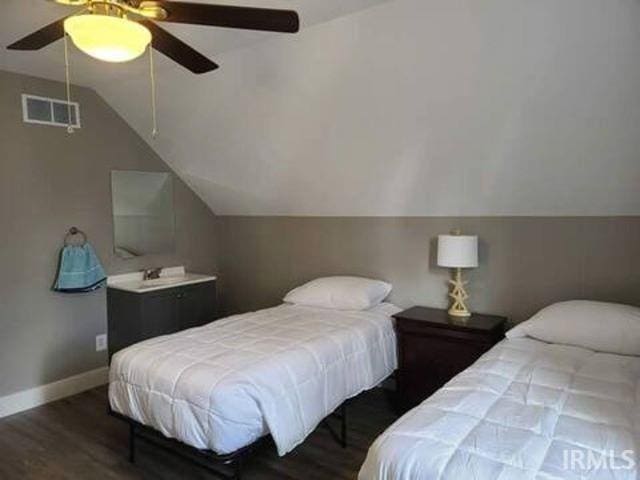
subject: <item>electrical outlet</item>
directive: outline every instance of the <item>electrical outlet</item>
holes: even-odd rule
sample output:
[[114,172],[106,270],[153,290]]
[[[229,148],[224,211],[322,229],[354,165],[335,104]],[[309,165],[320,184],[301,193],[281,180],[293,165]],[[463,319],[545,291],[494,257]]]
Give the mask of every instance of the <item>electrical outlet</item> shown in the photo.
[[96,351],[98,352],[103,351],[107,349],[107,335],[105,334],[101,334],[96,336]]

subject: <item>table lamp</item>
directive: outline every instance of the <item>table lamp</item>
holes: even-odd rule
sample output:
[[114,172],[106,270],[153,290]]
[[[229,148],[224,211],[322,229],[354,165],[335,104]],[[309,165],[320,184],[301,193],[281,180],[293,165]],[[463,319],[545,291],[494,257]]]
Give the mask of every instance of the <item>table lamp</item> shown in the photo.
[[464,288],[467,283],[462,280],[462,268],[474,268],[478,266],[478,240],[477,236],[455,234],[438,236],[438,249],[437,262],[438,266],[450,268],[454,269],[453,275],[453,279],[449,280],[451,286],[451,290],[449,296],[452,300],[452,305],[448,311],[449,315],[456,317],[469,317],[471,314],[465,303],[469,296]]

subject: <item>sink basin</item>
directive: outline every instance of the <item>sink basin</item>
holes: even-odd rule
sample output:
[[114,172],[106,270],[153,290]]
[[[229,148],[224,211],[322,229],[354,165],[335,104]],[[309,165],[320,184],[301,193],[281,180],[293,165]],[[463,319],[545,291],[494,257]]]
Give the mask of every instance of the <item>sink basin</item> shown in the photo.
[[161,286],[165,286],[179,283],[184,282],[186,278],[185,276],[177,276],[175,277],[162,277],[155,279],[143,280],[140,284],[140,288],[144,288]]

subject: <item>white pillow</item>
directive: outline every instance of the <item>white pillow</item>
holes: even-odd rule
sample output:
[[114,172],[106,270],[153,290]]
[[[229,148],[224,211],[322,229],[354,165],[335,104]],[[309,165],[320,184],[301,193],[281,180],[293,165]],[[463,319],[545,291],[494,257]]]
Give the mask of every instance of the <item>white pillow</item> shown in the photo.
[[366,310],[381,303],[388,295],[392,288],[391,284],[382,281],[358,277],[344,276],[336,276],[315,279],[290,291],[284,298],[284,302],[301,305],[341,310]]
[[640,308],[619,304],[577,300],[553,304],[543,309],[528,320],[516,326],[505,334],[509,338],[530,337],[547,342],[577,346],[586,348],[596,351],[627,355],[640,355]]

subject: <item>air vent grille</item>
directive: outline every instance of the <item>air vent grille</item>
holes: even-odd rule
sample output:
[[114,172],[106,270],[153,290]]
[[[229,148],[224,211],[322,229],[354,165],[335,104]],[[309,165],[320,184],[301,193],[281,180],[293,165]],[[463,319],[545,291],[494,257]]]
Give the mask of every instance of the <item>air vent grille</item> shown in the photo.
[[[74,128],[80,128],[80,119],[79,104],[76,102],[67,102],[63,100],[38,96],[27,94],[22,94],[23,116],[23,120],[27,123],[31,123],[55,126],[66,127],[70,125]],[[71,118],[69,122],[69,114]]]

